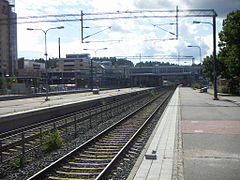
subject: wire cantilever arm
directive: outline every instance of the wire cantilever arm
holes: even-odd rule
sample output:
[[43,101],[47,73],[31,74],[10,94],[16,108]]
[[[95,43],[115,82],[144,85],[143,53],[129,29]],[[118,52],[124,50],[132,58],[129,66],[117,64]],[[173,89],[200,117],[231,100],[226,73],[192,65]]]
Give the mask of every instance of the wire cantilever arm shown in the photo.
[[95,35],[100,33],[108,29],[111,29],[111,27],[107,27],[109,28],[106,28],[97,32],[92,34],[85,37],[83,37],[83,40]]

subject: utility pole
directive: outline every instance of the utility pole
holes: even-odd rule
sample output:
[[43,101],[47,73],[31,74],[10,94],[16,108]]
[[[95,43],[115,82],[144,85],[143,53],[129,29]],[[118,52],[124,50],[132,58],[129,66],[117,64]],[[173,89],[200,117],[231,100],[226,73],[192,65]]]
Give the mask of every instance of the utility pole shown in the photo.
[[84,40],[83,33],[83,11],[81,11],[81,41],[83,44],[83,38]]
[[61,54],[60,41],[60,36],[58,39],[59,52],[59,60],[61,58]]

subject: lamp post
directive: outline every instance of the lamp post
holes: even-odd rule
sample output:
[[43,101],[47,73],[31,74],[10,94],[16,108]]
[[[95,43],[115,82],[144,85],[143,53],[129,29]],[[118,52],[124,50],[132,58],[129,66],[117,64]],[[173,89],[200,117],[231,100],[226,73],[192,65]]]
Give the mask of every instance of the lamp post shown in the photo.
[[65,26],[60,26],[58,27],[50,28],[46,30],[40,29],[28,28],[26,29],[31,31],[34,30],[39,30],[43,32],[44,33],[45,47],[45,52],[44,56],[45,54],[46,68],[46,75],[47,73],[46,82],[46,96],[45,101],[51,100],[48,98],[48,93],[49,89],[48,84],[48,77],[47,62],[47,55],[48,57],[47,50],[47,33],[49,30],[56,29],[63,29],[64,27]]
[[[93,64],[92,59],[91,57],[90,66],[90,70],[91,68],[90,73],[90,77],[91,75],[90,82],[90,87],[92,91],[93,89]],[[90,51],[94,51],[95,55],[95,57],[96,59],[97,51],[102,50],[106,50],[109,48],[102,48],[100,49],[82,49],[88,51],[89,50]]]
[[217,91],[217,70],[216,63],[217,65],[216,54],[216,15],[214,15],[213,18],[213,23],[209,22],[195,21],[192,22],[195,24],[210,24],[213,28],[213,73],[214,89],[214,95],[213,100],[218,100]]
[[199,46],[193,45],[189,45],[186,47],[194,47],[199,48],[200,60],[200,65],[202,63],[201,52],[201,47]]
[[7,92],[6,93],[8,94],[9,80],[9,76],[10,78],[9,74],[5,74],[6,85],[5,83],[6,88],[5,86]]

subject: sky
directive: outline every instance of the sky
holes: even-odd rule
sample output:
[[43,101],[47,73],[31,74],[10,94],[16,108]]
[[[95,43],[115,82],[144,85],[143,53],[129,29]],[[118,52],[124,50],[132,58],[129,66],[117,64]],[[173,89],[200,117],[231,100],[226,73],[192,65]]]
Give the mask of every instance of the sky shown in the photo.
[[[137,10],[175,10],[177,5],[179,10],[200,9],[214,9],[218,15],[217,18],[217,33],[222,30],[222,22],[226,17],[228,13],[240,8],[240,0],[143,0],[59,0],[55,1],[45,0],[32,1],[26,0],[17,0],[15,3],[15,11],[18,17],[71,14],[89,13],[112,12],[126,12],[126,16],[133,17],[128,19],[102,20],[96,21],[84,20],[84,27],[91,27],[83,30],[84,37],[91,36],[84,41],[90,41],[90,43],[81,43],[81,34],[80,21],[28,23],[18,24],[18,57],[24,57],[27,59],[34,59],[45,58],[44,53],[44,34],[41,30],[29,31],[26,28],[41,29],[45,30],[56,27],[64,26],[64,29],[52,29],[47,32],[47,47],[48,57],[58,57],[58,38],[60,38],[61,50],[61,57],[65,57],[68,54],[90,53],[94,57],[112,57],[119,56],[123,57],[134,56],[140,56],[132,61],[136,63],[141,61],[145,61],[144,56],[157,56],[168,55],[193,56],[196,64],[200,62],[200,49],[202,59],[213,52],[212,31],[212,26],[209,24],[192,24],[193,20],[208,22],[212,22],[212,18],[206,17],[186,18],[178,17],[178,38],[176,41],[176,18],[143,18],[149,15],[155,16],[159,14],[155,13],[141,12],[142,18],[136,18],[136,14],[130,12]],[[192,60],[185,60],[181,63],[191,64]],[[104,16],[84,16],[84,18],[91,17],[95,18]],[[67,17],[55,18],[55,20],[63,19],[67,20]],[[189,45],[201,47],[199,48],[193,48],[187,47]],[[167,60],[171,63],[177,63],[176,60]]]

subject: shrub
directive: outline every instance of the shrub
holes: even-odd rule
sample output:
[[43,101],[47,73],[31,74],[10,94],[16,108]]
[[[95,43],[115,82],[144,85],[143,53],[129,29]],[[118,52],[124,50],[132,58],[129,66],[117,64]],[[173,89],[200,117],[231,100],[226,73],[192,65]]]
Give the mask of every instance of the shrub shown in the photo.
[[229,93],[230,91],[228,86],[226,85],[222,86],[219,86],[218,89],[220,93]]
[[60,137],[60,134],[58,130],[56,128],[53,132],[49,132],[45,135],[43,136],[41,140],[42,142],[42,149],[49,152],[50,151],[56,150],[57,149],[63,146],[65,143],[63,139],[63,138]]
[[235,95],[239,95],[240,91],[239,93],[239,88],[240,82],[236,79],[231,79],[229,82],[228,86],[229,88],[230,93]]
[[158,91],[156,89],[152,89],[150,93],[151,93],[151,96],[157,96],[158,95]]
[[16,168],[20,168],[27,164],[27,161],[24,156],[20,155],[22,156],[19,156],[11,160],[11,165]]

